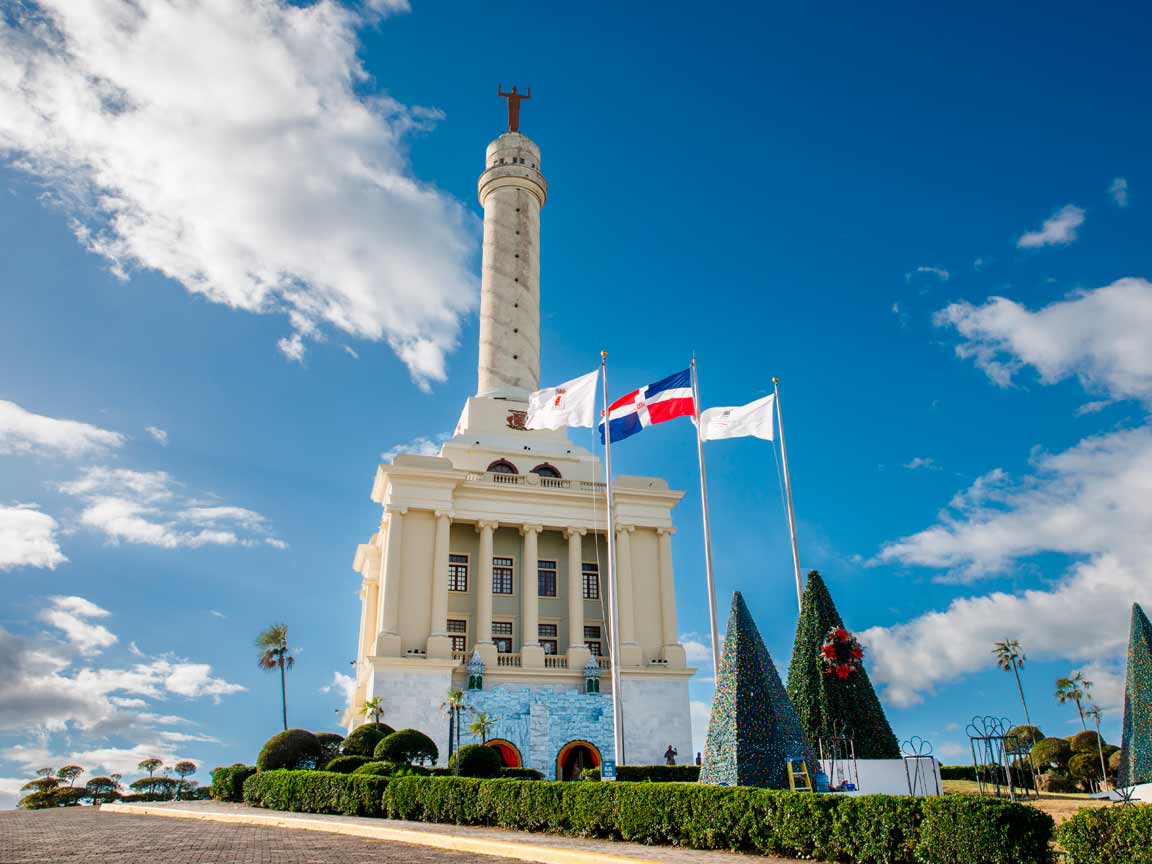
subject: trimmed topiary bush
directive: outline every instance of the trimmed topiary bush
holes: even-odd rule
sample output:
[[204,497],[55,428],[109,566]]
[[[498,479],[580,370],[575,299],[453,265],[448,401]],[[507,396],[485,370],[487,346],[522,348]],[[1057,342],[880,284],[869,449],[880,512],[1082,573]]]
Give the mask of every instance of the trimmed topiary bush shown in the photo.
[[1053,819],[1045,813],[1026,805],[1005,806],[1008,802],[969,796],[944,796],[921,799],[922,820],[915,848],[916,860],[933,864],[1015,864],[1021,862],[1048,862],[1050,842],[1054,825]]
[[1152,864],[1152,806],[1098,809],[1083,808],[1056,829],[1056,839],[1068,854],[1067,864]]
[[217,767],[211,772],[212,784],[210,788],[211,797],[216,800],[238,802],[243,801],[243,783],[253,774],[257,771],[257,767],[238,763],[228,766]]
[[346,755],[357,755],[372,758],[376,745],[382,739],[396,730],[384,723],[366,723],[356,727],[343,741],[342,752]]
[[393,763],[381,761],[370,761],[361,765],[351,772],[354,775],[389,776],[399,767]]
[[497,777],[503,779],[518,779],[539,780],[543,779],[543,773],[535,769],[524,767],[503,767],[497,772]]
[[322,771],[301,771],[275,770],[258,772],[247,779],[243,786],[244,801],[249,805],[296,812],[324,813],[353,816],[384,816],[384,793],[389,781],[384,777],[344,774]]
[[351,773],[356,769],[365,764],[371,761],[368,757],[353,755],[342,755],[331,760],[324,766],[324,770],[337,773]]
[[415,729],[405,729],[389,734],[378,742],[373,751],[374,760],[391,762],[399,764],[435,764],[438,758],[438,748],[429,736]]
[[1006,733],[1008,748],[1013,751],[1024,750],[1045,739],[1045,736],[1039,728],[1034,725],[1023,724],[1012,728]]
[[1038,769],[1048,768],[1065,769],[1072,754],[1072,749],[1070,744],[1067,740],[1059,738],[1047,738],[1037,743],[1031,754]]
[[314,733],[321,747],[321,758],[318,764],[323,765],[340,755],[344,737],[340,734],[328,732],[322,732],[318,733]]
[[1107,756],[1107,763],[1110,774],[1115,774],[1119,771],[1121,764],[1121,751],[1118,747],[1116,751]]
[[[699,782],[700,766],[692,765],[655,765],[641,766],[617,766],[617,781],[622,782]],[[584,769],[581,780],[597,781],[601,779],[600,767]]]
[[1077,752],[1070,758],[1068,765],[1068,771],[1071,778],[1080,784],[1082,789],[1091,790],[1093,782],[1101,778],[1101,770],[1098,752]]
[[1098,733],[1093,730],[1084,730],[1074,735],[1067,739],[1072,749],[1073,753],[1097,753],[1098,741],[1102,742]]
[[273,736],[265,743],[257,759],[257,768],[261,771],[284,769],[315,769],[321,757],[321,745],[314,734],[304,729],[290,729]]
[[469,744],[461,747],[450,759],[449,766],[462,777],[479,778],[494,778],[504,765],[500,755],[494,748],[481,744]]

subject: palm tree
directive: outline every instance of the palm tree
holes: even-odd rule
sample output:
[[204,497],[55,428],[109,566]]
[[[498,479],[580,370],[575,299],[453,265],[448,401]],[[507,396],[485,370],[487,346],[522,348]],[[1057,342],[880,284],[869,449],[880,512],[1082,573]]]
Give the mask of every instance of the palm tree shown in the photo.
[[486,712],[477,712],[473,720],[468,727],[468,731],[474,735],[481,737],[483,743],[486,744],[488,735],[497,722],[495,718],[490,717]]
[[994,643],[994,653],[998,667],[1004,671],[1010,671],[1014,673],[1025,716],[1026,724],[1031,726],[1029,713],[1022,687],[1019,671],[1024,664],[1026,658],[1021,649],[1019,641],[1013,639]]
[[1094,720],[1094,724],[1097,732],[1097,741],[1098,751],[1102,772],[1102,783],[1106,782],[1108,778],[1107,770],[1102,750],[1102,737],[1100,733],[1100,725],[1102,712],[1098,705],[1092,704],[1085,712],[1086,715]]
[[279,623],[272,625],[260,634],[256,641],[256,647],[263,649],[258,658],[258,665],[267,672],[279,667],[281,680],[282,696],[283,727],[287,731],[286,688],[286,681],[285,670],[291,668],[294,664],[294,658],[288,654],[287,635],[287,628],[285,624]]
[[464,691],[455,688],[448,690],[445,701],[441,705],[441,710],[449,715],[449,760],[454,750],[459,749],[460,727],[460,716],[465,708],[465,698]]
[[377,696],[365,701],[364,705],[361,710],[366,717],[371,717],[372,722],[377,724],[381,723],[384,710],[384,705],[382,697]]
[[1088,697],[1093,686],[1092,682],[1084,678],[1081,672],[1077,671],[1070,676],[1059,678],[1056,683],[1055,695],[1059,704],[1066,704],[1069,700],[1075,703],[1084,729],[1087,730],[1085,715],[1082,705],[1082,700]]

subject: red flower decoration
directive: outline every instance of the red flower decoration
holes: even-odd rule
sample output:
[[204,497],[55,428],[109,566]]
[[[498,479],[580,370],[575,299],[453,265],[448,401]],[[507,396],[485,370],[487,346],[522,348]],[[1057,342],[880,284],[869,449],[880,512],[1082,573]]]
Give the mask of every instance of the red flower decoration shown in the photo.
[[836,627],[829,630],[819,651],[818,658],[822,665],[824,674],[835,674],[839,680],[846,680],[855,672],[862,668],[863,649],[859,644],[855,636],[843,627]]

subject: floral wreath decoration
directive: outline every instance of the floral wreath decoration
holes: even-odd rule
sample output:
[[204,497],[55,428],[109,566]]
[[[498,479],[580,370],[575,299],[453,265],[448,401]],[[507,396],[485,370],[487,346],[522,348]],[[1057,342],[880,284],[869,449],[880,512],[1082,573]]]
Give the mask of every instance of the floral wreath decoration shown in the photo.
[[863,649],[854,635],[842,627],[833,627],[827,633],[819,653],[823,673],[829,675],[835,674],[840,680],[845,680],[862,668]]

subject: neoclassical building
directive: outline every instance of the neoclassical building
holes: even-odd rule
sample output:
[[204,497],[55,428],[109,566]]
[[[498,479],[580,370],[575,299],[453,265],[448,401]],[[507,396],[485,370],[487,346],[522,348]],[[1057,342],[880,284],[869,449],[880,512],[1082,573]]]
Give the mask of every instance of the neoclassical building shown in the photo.
[[507,764],[532,766],[552,778],[567,778],[613,754],[610,652],[619,650],[624,720],[624,763],[657,764],[670,744],[686,759],[692,751],[687,666],[678,631],[672,556],[673,509],[683,495],[658,478],[620,476],[614,484],[621,645],[610,645],[607,608],[607,518],[600,458],[570,441],[565,431],[529,431],[524,428],[528,394],[539,387],[539,214],[548,194],[537,145],[517,131],[508,131],[489,145],[478,192],[484,215],[478,385],[438,458],[403,454],[378,467],[370,496],[383,509],[379,530],[356,551],[354,566],[363,578],[355,699],[346,719],[350,728],[363,721],[364,701],[380,695],[389,725],[421,729],[448,752],[448,716],[440,709],[450,688],[465,689],[468,707],[496,719],[492,737]]

